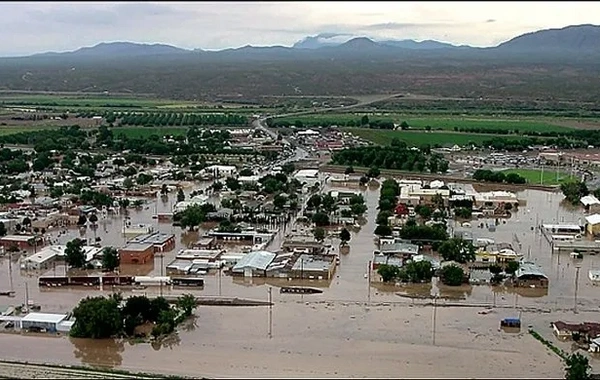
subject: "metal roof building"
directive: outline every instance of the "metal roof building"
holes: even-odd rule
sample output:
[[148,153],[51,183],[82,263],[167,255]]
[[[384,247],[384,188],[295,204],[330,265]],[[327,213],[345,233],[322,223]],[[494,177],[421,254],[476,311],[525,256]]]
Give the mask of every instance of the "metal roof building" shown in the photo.
[[232,271],[234,273],[242,273],[248,277],[252,276],[254,272],[264,272],[261,274],[265,275],[266,270],[269,265],[275,258],[277,254],[266,251],[255,251],[246,254],[233,268]]
[[541,277],[547,280],[547,276],[544,274],[539,266],[533,263],[529,262],[521,262],[519,268],[515,274],[518,279],[530,277]]

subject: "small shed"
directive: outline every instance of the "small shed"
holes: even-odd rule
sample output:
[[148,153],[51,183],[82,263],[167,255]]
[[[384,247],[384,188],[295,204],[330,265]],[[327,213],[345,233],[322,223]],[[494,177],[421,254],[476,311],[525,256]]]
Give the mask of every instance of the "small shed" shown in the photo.
[[585,218],[586,222],[586,232],[591,235],[595,236],[600,234],[600,214],[592,214],[594,215],[590,215]]
[[506,318],[502,320],[501,319],[500,326],[503,327],[520,328],[521,326],[521,320],[518,318]]

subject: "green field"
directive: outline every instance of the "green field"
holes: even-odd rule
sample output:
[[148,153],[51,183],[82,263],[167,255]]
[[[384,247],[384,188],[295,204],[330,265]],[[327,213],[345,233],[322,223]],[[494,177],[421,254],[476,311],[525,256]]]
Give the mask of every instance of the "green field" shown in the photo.
[[111,107],[155,107],[173,105],[180,105],[184,106],[194,103],[160,99],[113,96],[103,96],[99,95],[93,96],[71,96],[49,95],[8,95],[6,96],[0,96],[0,105],[11,106],[62,106],[85,107]]
[[534,184],[553,185],[558,185],[571,179],[570,175],[571,174],[559,171],[557,176],[556,170],[549,169],[543,171],[543,177],[542,175],[542,171],[537,169],[508,169],[501,171],[506,174],[513,173],[518,174],[526,179],[528,183]]
[[[471,142],[476,143],[480,143],[499,136],[495,135],[475,134],[463,133],[411,131],[377,130],[373,129],[357,128],[347,128],[346,130],[351,133],[364,139],[380,145],[390,145],[392,138],[397,138],[411,146],[420,146],[426,144],[433,146],[438,144],[442,146],[451,146],[455,144],[461,146],[469,144]],[[519,139],[521,136],[501,136],[505,139]]]
[[42,126],[22,126],[18,127],[12,126],[0,126],[0,135],[4,136],[18,133],[23,132],[29,132],[47,129],[55,129],[58,127],[46,126],[48,127]]
[[112,129],[114,137],[122,134],[129,138],[134,138],[147,137],[154,134],[155,135],[163,136],[168,135],[186,135],[188,128],[184,127],[119,127]]
[[[520,132],[557,132],[571,129],[548,122],[525,118],[519,119],[511,119],[509,118],[501,119],[454,117],[415,117],[415,115],[411,115],[392,113],[367,113],[370,120],[391,120],[397,124],[401,124],[405,120],[412,129],[424,129],[429,126],[433,129],[454,130],[454,128],[476,128],[496,130],[517,130]],[[365,113],[334,113],[328,114],[321,114],[293,117],[279,118],[275,119],[292,123],[299,121],[306,125],[310,125],[321,122],[326,122],[343,125],[351,120],[356,121],[360,120]]]

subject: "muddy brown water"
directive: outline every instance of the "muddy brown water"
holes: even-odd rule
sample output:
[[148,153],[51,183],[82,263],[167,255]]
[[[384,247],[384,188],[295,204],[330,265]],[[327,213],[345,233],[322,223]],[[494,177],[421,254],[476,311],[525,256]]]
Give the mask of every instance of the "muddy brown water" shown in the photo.
[[[492,237],[498,242],[512,242],[526,257],[540,265],[549,277],[550,287],[546,291],[478,286],[449,287],[426,285],[397,286],[384,284],[368,285],[365,273],[374,248],[373,232],[379,193],[377,188],[361,188],[369,207],[365,225],[351,237],[349,253],[340,255],[340,264],[332,281],[231,278],[227,276],[205,275],[205,288],[198,290],[163,289],[164,294],[224,295],[267,300],[269,286],[273,287],[273,308],[260,307],[240,308],[207,306],[198,308],[195,320],[188,323],[166,341],[155,344],[7,334],[1,335],[0,355],[5,359],[112,367],[151,372],[165,372],[191,376],[232,377],[374,377],[382,376],[425,377],[496,377],[500,369],[504,377],[555,377],[563,375],[560,359],[525,332],[529,324],[549,340],[561,345],[552,335],[549,323],[554,320],[577,321],[597,321],[600,294],[587,278],[588,269],[600,267],[599,257],[586,255],[581,262],[578,296],[578,314],[574,313],[575,266],[569,255],[552,253],[543,236],[530,230],[537,223],[576,222],[583,217],[582,211],[561,208],[562,195],[530,190],[518,194],[528,202],[493,233],[475,226],[470,229],[475,237]],[[16,298],[1,297],[0,304],[15,305],[24,303],[26,283],[30,298],[47,312],[68,312],[83,296],[107,294],[95,288],[77,289],[39,289],[36,284],[39,273],[19,271],[17,262],[4,258],[0,262],[0,289],[10,288],[10,271]],[[132,223],[151,223],[161,231],[177,234],[177,246],[162,259],[165,266],[174,258],[177,251],[197,237],[192,233],[182,233],[180,228],[151,219],[152,214],[170,209],[174,194],[167,203],[161,200],[129,213]],[[125,240],[120,233],[122,223],[119,217],[100,221],[96,233],[104,244],[122,245]],[[502,333],[499,324],[501,319],[520,315],[516,307],[524,307],[521,333]],[[156,257],[153,265],[122,267],[122,274],[160,275],[161,258]],[[278,287],[285,285],[306,285],[325,289],[322,294],[300,295],[279,293]],[[444,302],[461,302],[465,304],[494,304],[499,307],[487,315],[477,314],[483,307],[444,307]],[[433,306],[424,306],[435,289],[440,290],[433,324]],[[81,233],[77,230],[70,230],[54,239],[62,244]],[[127,293],[157,295],[160,289],[150,287]],[[281,231],[269,249],[276,249],[285,235]],[[56,266],[45,273],[64,274],[64,266]],[[95,233],[88,228],[82,235],[91,239]],[[332,245],[336,251],[339,243],[334,239]],[[417,299],[398,296],[404,294]]]

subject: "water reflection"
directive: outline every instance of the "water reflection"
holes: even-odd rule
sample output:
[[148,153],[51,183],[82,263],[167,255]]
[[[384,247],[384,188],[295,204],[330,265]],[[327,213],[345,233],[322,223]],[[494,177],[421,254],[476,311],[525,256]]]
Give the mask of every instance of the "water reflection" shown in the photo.
[[180,344],[181,340],[178,333],[176,332],[162,338],[155,340],[150,343],[151,347],[156,351],[158,351],[164,348],[172,349]]
[[113,368],[121,365],[123,360],[121,353],[124,352],[125,346],[123,340],[107,339],[98,340],[77,338],[68,338],[74,347],[74,354],[75,358],[80,359],[83,364],[100,367]]

